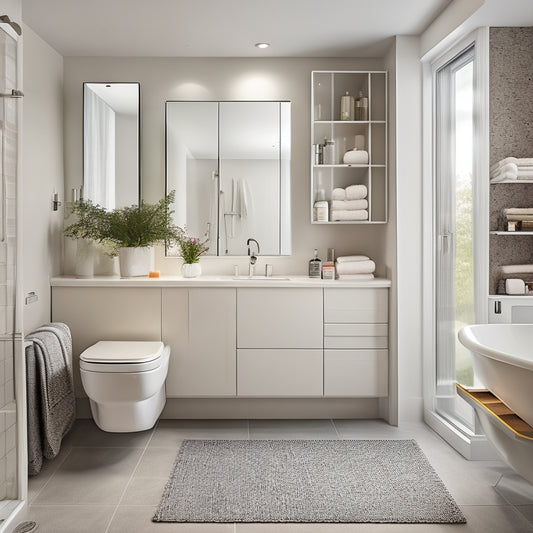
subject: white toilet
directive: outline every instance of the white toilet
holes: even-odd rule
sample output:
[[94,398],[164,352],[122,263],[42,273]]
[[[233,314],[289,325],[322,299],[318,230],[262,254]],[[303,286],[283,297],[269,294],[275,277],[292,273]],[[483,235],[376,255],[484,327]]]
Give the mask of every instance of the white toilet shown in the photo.
[[99,341],[80,354],[80,370],[83,387],[90,400],[91,411],[95,422],[102,430],[110,432],[131,432],[147,430],[154,426],[166,402],[165,389],[165,381],[168,371],[170,348],[161,342],[139,341]]

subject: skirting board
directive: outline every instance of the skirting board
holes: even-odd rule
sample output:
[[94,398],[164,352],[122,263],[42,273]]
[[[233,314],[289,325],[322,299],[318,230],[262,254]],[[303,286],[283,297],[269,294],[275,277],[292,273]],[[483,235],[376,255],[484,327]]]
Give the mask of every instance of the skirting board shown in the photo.
[[[168,398],[161,419],[322,419],[326,418],[349,419],[373,419],[380,418],[379,398],[365,398],[347,399],[333,398],[327,399],[315,398]],[[76,398],[76,410],[77,418],[91,418],[89,402],[87,398]]]

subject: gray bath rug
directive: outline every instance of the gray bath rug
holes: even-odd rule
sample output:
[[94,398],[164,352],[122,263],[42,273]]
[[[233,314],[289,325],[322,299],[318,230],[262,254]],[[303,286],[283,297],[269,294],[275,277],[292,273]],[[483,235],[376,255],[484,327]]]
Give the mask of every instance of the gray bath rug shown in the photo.
[[187,440],[183,442],[153,521],[158,522],[303,522],[382,523],[465,523],[466,519],[414,440]]

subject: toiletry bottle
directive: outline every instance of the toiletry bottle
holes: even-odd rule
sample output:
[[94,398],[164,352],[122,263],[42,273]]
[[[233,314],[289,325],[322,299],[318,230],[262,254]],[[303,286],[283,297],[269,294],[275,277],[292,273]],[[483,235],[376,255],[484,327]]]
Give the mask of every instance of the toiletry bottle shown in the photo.
[[368,119],[368,98],[363,96],[363,92],[361,90],[359,94],[360,108],[360,120],[365,121],[369,120]]
[[324,148],[323,160],[324,164],[328,165],[332,165],[336,164],[336,144],[334,140],[331,139],[326,141]]
[[318,257],[318,251],[316,248],[314,251],[314,256],[309,262],[309,277],[312,278],[321,278],[322,266],[322,262]]
[[354,106],[353,101],[354,97],[350,96],[348,91],[346,91],[345,95],[341,96],[341,109],[340,120],[343,121],[353,120],[353,110]]

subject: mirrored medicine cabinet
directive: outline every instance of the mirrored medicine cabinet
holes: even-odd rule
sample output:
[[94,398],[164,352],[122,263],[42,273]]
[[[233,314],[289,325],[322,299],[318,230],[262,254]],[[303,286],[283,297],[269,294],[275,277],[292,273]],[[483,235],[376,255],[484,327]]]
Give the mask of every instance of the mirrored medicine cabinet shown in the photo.
[[85,82],[83,86],[83,180],[82,197],[109,210],[139,203],[140,193],[140,86],[139,82],[113,83],[93,83]]
[[261,255],[291,255],[290,190],[290,102],[259,101],[166,101],[166,192],[176,190],[175,224],[186,229],[190,236],[209,238],[209,255],[218,256],[247,255],[247,238],[253,238],[259,242]]

